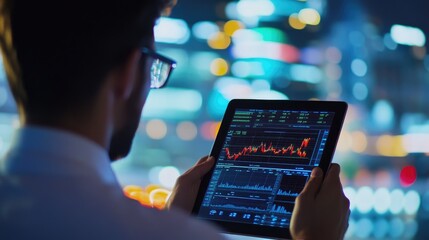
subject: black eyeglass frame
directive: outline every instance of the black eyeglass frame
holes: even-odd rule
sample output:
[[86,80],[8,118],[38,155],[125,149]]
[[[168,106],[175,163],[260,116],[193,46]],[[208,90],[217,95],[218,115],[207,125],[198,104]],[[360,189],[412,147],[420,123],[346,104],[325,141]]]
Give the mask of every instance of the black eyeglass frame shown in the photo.
[[[154,61],[158,60],[165,64],[169,65],[170,66],[169,68],[168,75],[162,85],[158,87],[152,87],[151,85],[151,89],[156,89],[164,87],[167,83],[171,75],[172,71],[176,68],[177,64],[178,63],[174,60],[170,58],[158,53],[155,51],[145,47],[143,47],[142,49],[141,47],[141,52],[146,55],[151,57]],[[152,79],[152,74],[151,77]]]

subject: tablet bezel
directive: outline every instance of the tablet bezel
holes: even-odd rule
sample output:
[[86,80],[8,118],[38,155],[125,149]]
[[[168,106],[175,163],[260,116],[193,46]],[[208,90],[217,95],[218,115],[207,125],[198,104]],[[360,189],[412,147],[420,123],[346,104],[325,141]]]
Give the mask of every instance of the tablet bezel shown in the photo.
[[[221,152],[225,139],[236,109],[258,109],[283,110],[318,111],[335,112],[326,143],[319,165],[322,170],[326,172],[332,160],[345,117],[348,105],[344,102],[338,101],[306,101],[284,100],[263,100],[241,99],[234,99],[229,103],[222,121],[219,131],[212,148],[210,155],[216,159],[216,162],[211,170],[202,180],[192,213],[192,214],[197,215],[199,211],[210,180],[217,162],[218,157]],[[238,234],[267,237],[272,238],[291,238],[289,228],[274,227],[252,224],[231,222],[225,221],[220,221],[203,218],[206,221],[212,222],[216,224],[226,231],[234,234]]]

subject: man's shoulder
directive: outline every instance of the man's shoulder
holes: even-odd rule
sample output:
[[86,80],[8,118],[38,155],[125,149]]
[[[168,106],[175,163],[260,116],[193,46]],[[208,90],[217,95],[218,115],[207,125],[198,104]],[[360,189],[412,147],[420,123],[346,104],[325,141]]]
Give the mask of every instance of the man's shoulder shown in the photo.
[[[71,179],[35,176],[31,177],[27,176],[0,175],[0,208],[2,212],[0,219],[0,232],[11,234],[15,236],[17,228],[19,234],[30,232],[43,238],[60,237],[64,238],[64,232],[71,238],[85,238],[132,239],[141,237],[148,238],[168,238],[183,239],[198,236],[207,239],[215,239],[219,237],[216,229],[209,225],[196,220],[179,211],[162,211],[144,207],[136,201],[126,198],[117,188],[100,184],[88,183],[83,186],[77,186]],[[29,230],[24,232],[20,230]]]

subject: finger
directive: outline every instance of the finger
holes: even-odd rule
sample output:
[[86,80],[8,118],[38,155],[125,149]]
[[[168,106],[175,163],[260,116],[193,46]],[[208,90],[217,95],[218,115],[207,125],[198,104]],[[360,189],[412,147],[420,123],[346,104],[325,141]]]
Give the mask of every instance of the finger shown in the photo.
[[209,156],[205,156],[203,157],[197,161],[197,164],[196,162],[195,166],[205,162],[206,161],[208,161],[206,160],[210,157]]
[[187,171],[184,175],[186,175],[186,180],[194,182],[192,181],[200,180],[203,176],[209,172],[213,165],[215,161],[214,162],[214,157],[209,157],[205,159],[207,160],[205,161],[201,161],[201,163],[199,163]]
[[325,181],[326,180],[328,182],[333,182],[339,181],[340,167],[338,164],[334,163],[332,163],[329,168],[327,173]]
[[311,175],[309,180],[307,183],[304,188],[302,192],[304,194],[308,194],[311,196],[315,196],[320,187],[321,184],[323,179],[323,172],[321,168],[317,167],[316,167],[312,170]]

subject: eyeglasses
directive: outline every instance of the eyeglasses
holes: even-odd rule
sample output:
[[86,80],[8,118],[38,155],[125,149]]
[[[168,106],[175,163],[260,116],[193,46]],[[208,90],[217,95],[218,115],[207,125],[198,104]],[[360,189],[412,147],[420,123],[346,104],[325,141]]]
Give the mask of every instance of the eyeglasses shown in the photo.
[[169,58],[159,54],[152,50],[147,48],[142,48],[142,53],[146,55],[151,57],[153,60],[150,70],[151,83],[150,88],[152,89],[156,89],[161,88],[166,85],[167,82],[171,74],[171,73],[176,66],[176,62],[173,60]]

